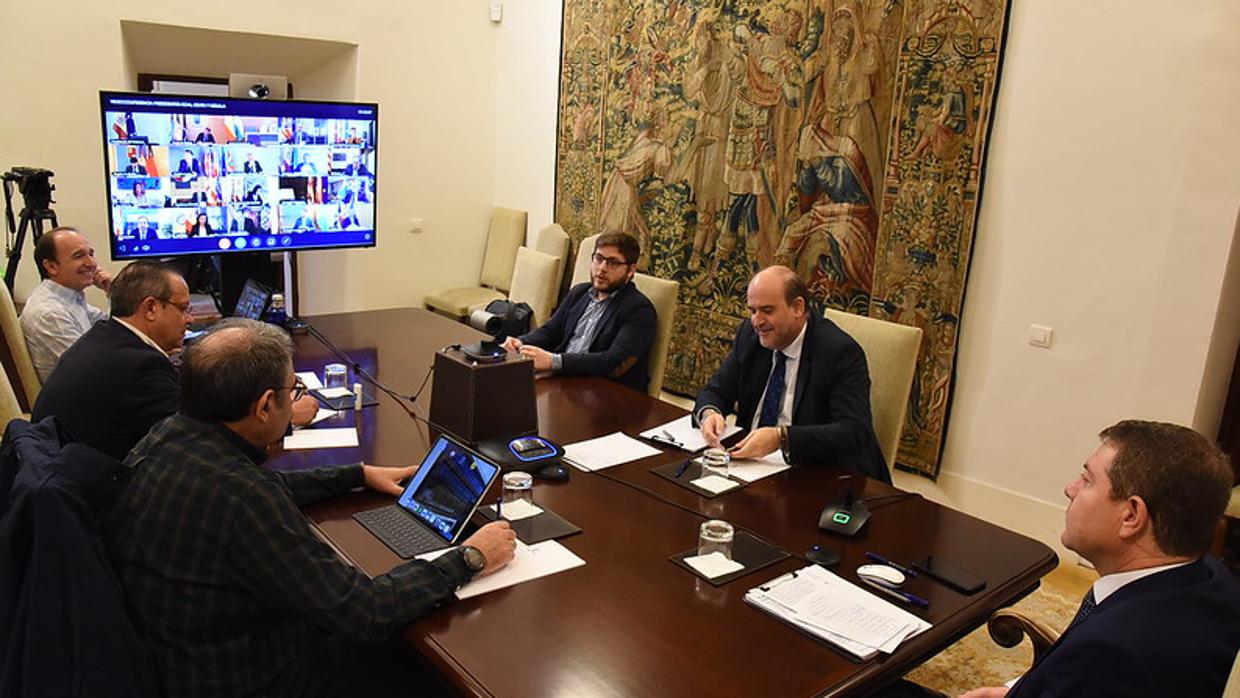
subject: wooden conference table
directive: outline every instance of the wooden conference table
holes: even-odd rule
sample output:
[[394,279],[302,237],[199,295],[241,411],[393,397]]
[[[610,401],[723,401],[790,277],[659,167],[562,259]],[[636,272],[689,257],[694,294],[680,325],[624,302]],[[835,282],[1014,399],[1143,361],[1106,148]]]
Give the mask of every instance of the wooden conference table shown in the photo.
[[[661,695],[863,695],[907,672],[984,622],[992,612],[1028,594],[1057,562],[1055,554],[1041,543],[916,496],[874,502],[873,517],[859,535],[847,539],[820,532],[816,526],[820,510],[853,482],[857,497],[881,497],[899,490],[831,467],[795,468],[713,499],[701,497],[649,472],[651,468],[685,458],[669,448],[659,455],[595,473],[574,471],[565,483],[536,482],[534,501],[582,527],[582,532],[560,541],[587,563],[581,567],[453,604],[408,627],[406,640],[462,694],[508,696]],[[910,579],[905,588],[931,601],[928,609],[911,610],[935,625],[891,654],[860,663],[743,602],[744,591],[808,563],[797,557],[815,543],[841,551],[844,558],[832,570],[853,582],[868,550],[905,563],[933,553],[966,568],[988,581],[984,591],[966,597],[922,576]],[[482,336],[471,329],[418,308],[321,316],[311,324],[390,387],[410,395],[423,383],[436,349]],[[681,409],[599,378],[548,378],[536,382],[540,434],[564,444],[621,430],[631,435],[685,414]],[[393,400],[382,396],[379,406],[333,418],[337,426],[359,424],[360,448],[283,453],[271,462],[274,468],[294,468],[353,461],[389,465],[418,463],[430,446],[426,427]],[[722,518],[771,542],[793,556],[717,588],[695,577],[668,559],[696,546],[698,526],[706,518]],[[390,503],[390,498],[367,492],[308,507],[307,514],[333,543],[361,568],[374,576],[402,561],[350,517],[356,511]],[[297,370],[317,370],[336,358],[312,336],[297,339]],[[430,383],[418,402],[429,412]]]

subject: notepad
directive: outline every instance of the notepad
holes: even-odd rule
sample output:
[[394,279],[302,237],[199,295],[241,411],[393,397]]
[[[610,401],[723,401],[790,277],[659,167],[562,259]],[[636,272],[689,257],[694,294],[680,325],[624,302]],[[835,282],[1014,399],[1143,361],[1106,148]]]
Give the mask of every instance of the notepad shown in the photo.
[[[466,599],[584,565],[585,561],[554,540],[545,541],[532,545],[526,545],[518,540],[513,560],[497,571],[485,576],[477,577],[456,591],[457,599]],[[417,556],[418,559],[431,560],[454,548],[447,548]]]
[[599,470],[659,454],[658,450],[621,432],[615,433],[565,446],[563,460],[582,470],[589,471]]
[[296,430],[291,436],[286,436],[283,442],[283,449],[288,450],[333,448],[342,447],[357,447],[359,443],[356,428],[323,428],[321,429],[306,429]]
[[708,554],[684,558],[683,562],[691,567],[707,578],[712,579],[744,569],[742,564],[726,557],[721,553],[717,551]]
[[[503,504],[501,510],[502,517],[507,520],[514,521],[535,516],[541,514],[544,510],[538,506],[522,500]],[[485,507],[493,514],[496,506],[492,504]]]
[[300,379],[307,389],[314,390],[322,388],[322,384],[318,375],[315,372],[308,371],[304,372],[295,372],[296,377]]
[[[705,449],[708,445],[698,428],[692,425],[692,415],[686,415],[682,417],[640,433],[643,438],[666,444],[690,452],[696,452]],[[740,427],[732,425],[726,427],[722,437],[727,438],[741,431]]]
[[739,482],[717,475],[707,475],[707,476],[691,480],[690,484],[700,487],[714,494],[718,494],[741,486]]
[[790,467],[785,461],[781,451],[778,450],[764,457],[755,459],[733,459],[729,466],[729,476],[750,483],[782,472]]
[[890,654],[905,640],[930,628],[930,623],[872,594],[817,565],[811,565],[749,590],[744,597],[747,602],[774,616],[792,624],[860,659],[868,659],[881,652]]

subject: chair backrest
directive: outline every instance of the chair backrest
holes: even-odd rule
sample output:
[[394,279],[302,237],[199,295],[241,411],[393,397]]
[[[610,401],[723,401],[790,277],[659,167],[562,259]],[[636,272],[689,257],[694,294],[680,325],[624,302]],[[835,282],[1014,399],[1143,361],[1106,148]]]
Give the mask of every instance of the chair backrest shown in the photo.
[[525,247],[520,247],[517,252],[515,267],[508,299],[514,302],[526,302],[534,312],[531,322],[531,330],[548,321],[559,287],[557,273],[560,267],[560,260],[554,256]]
[[6,373],[0,370],[0,432],[13,420],[23,416],[23,411]]
[[570,238],[560,225],[553,223],[546,226],[539,231],[535,241],[534,250],[555,256],[559,261],[554,277],[555,284],[558,289],[562,277],[570,246]]
[[496,207],[492,215],[482,270],[479,279],[480,285],[490,287],[503,292],[510,290],[518,248],[522,246],[525,240],[528,213],[520,210]]
[[852,314],[828,308],[824,315],[857,341],[866,355],[871,381],[871,405],[873,424],[878,442],[889,468],[894,466],[905,418],[923,331],[918,328]]
[[19,403],[23,397],[25,401],[24,408],[31,411],[41,388],[41,383],[35,370],[27,347],[12,297],[6,285],[0,282],[0,330],[3,334],[5,347],[9,351],[3,365],[8,373],[9,381],[15,393],[20,393]]
[[571,285],[575,285],[589,280],[590,276],[590,258],[594,251],[595,243],[597,239],[601,234],[597,234],[585,238],[580,242],[575,260],[575,264],[571,281]]
[[679,282],[667,280],[641,273],[635,273],[633,283],[651,302],[657,314],[657,326],[649,361],[650,380],[647,393],[655,398],[659,396],[663,382],[675,311],[678,303]]

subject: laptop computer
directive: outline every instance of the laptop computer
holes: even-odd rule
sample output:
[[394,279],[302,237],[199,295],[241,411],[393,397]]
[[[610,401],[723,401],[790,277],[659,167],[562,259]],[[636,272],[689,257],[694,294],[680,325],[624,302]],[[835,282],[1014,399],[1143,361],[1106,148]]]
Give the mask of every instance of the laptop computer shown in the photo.
[[270,302],[271,291],[252,279],[247,279],[233,311],[233,317],[238,317],[261,321]]
[[354,513],[354,518],[402,558],[406,559],[457,543],[490,484],[494,481],[501,470],[498,466],[446,436],[440,436],[394,505]]

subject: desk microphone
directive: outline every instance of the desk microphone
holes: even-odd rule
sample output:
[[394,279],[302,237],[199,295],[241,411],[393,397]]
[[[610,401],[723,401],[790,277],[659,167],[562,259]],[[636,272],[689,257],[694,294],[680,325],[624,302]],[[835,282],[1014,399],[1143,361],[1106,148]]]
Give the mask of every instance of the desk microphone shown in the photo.
[[837,504],[828,504],[821,512],[818,524],[820,530],[846,536],[854,536],[870,518],[871,512],[864,501],[854,499],[851,479],[842,501]]

